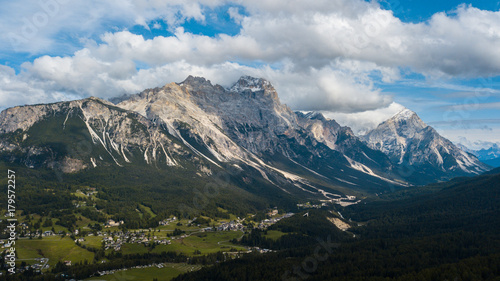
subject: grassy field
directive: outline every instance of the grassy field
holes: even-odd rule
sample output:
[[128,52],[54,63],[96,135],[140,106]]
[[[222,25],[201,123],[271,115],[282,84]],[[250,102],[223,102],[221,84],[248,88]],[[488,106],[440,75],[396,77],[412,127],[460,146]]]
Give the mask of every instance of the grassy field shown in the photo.
[[88,236],[84,237],[85,241],[81,242],[79,242],[83,245],[94,248],[99,249],[102,247],[102,237],[96,236]]
[[78,190],[76,192],[70,193],[73,195],[84,200],[88,198],[87,195],[85,195],[82,191]]
[[[43,219],[40,223],[41,227],[39,228],[43,231],[46,231],[54,229],[57,234],[60,231],[69,232],[69,230],[65,227],[56,224],[59,220],[60,219],[52,218],[42,217],[36,214],[32,214],[32,223],[39,222],[41,217]],[[85,230],[91,230],[88,228],[88,224],[94,224],[99,222],[95,221],[94,221],[87,218],[79,214],[76,214],[76,215],[78,219],[76,222],[76,229],[80,228],[82,231]],[[27,218],[28,217],[19,215],[18,218],[19,223],[23,222],[27,222]],[[43,223],[49,219],[52,221],[52,226],[43,226]]]
[[182,273],[199,270],[202,267],[198,265],[178,264],[170,264],[166,263],[164,268],[151,267],[138,269],[135,268],[117,272],[113,274],[101,276],[102,277],[94,277],[86,280],[147,280],[152,280],[156,278],[160,281],[168,281],[172,279]]
[[141,204],[140,203],[141,211],[141,212],[144,211],[148,213],[153,219],[156,215],[151,209],[150,207],[145,206]]
[[164,251],[174,251],[179,253],[183,253],[187,255],[194,255],[194,251],[199,251],[203,254],[215,253],[221,251],[228,251],[232,248],[243,251],[245,252],[246,248],[230,243],[229,240],[241,238],[242,232],[229,231],[227,232],[216,232],[196,233],[186,238],[171,240],[171,245],[157,245],[152,251],[149,246],[148,248],[141,244],[124,244],[121,250],[123,254],[144,253],[150,252],[155,253],[160,253]]
[[19,239],[16,243],[16,249],[18,256],[18,261],[26,260],[27,263],[31,264],[35,258],[40,258],[42,257],[49,258],[49,265],[54,266],[59,261],[71,261],[74,263],[85,260],[92,261],[95,254],[78,246],[68,237],[61,238],[60,236],[53,236],[51,237],[46,237],[42,239]]
[[89,230],[89,228],[87,227],[89,223],[93,225],[94,224],[99,222],[95,221],[94,221],[87,218],[78,214],[77,217],[80,218],[81,218],[81,220],[77,220],[76,225],[78,226],[75,228],[81,228],[83,230]]
[[280,231],[274,230],[268,230],[266,235],[263,235],[267,238],[271,239],[276,240],[282,236],[286,234]]
[[43,231],[47,231],[52,230],[53,227],[55,231],[57,234],[59,231],[63,231],[68,232],[68,229],[62,226],[55,224],[58,220],[53,218],[49,220],[52,220],[53,224],[52,226],[45,227],[41,227],[42,232]]
[[141,254],[149,252],[149,248],[145,246],[142,244],[135,244],[127,243],[122,246],[121,251],[124,254]]
[[228,241],[235,238],[237,239],[241,237],[243,233],[235,231],[227,231],[223,232],[214,232],[198,233],[190,236],[186,238],[172,241],[172,245],[177,244],[180,251],[187,254],[192,253],[196,250],[198,250],[203,254],[214,253],[220,251],[227,251],[231,248],[233,248],[244,251],[246,250],[244,247],[238,246],[231,243]]

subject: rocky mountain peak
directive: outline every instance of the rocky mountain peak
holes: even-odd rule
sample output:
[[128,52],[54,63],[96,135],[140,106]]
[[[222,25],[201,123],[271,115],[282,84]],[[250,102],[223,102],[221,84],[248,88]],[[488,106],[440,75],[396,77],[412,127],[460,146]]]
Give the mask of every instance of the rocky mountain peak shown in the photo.
[[427,127],[428,127],[428,125],[424,123],[420,117],[413,111],[409,109],[405,108],[394,115],[386,121],[381,124],[388,123],[396,123],[401,125],[408,124],[412,127],[421,129]]
[[272,84],[268,81],[262,78],[257,78],[249,76],[243,76],[234,84],[227,90],[240,93],[247,93],[252,94],[253,97],[257,93],[263,93],[264,96],[268,96],[277,101],[279,100],[278,95],[275,89]]
[[212,86],[211,82],[203,77],[200,77],[189,75],[184,81],[179,84],[180,85],[189,85],[193,87],[206,86]]
[[270,82],[262,78],[257,78],[249,76],[243,76],[229,89],[236,92],[241,92],[245,90],[249,90],[253,92],[260,91],[264,90],[267,87],[271,86]]
[[409,109],[405,108],[403,109],[397,113],[393,115],[390,119],[399,120],[405,120],[413,117],[416,116],[416,113]]
[[114,106],[114,104],[110,101],[102,99],[97,97],[92,96],[86,99],[83,99],[82,102],[89,101],[97,102],[105,105]]
[[440,135],[436,130],[424,123],[416,113],[408,109],[404,109],[396,114],[362,137],[371,148],[379,150],[385,153],[395,163],[409,165],[416,167],[420,166],[434,169],[445,176],[455,172],[455,176],[473,173],[478,174],[487,170],[489,168],[480,162],[477,158],[461,150],[448,140]]
[[319,112],[312,111],[305,114],[304,113],[304,117],[309,119],[314,120],[327,121],[326,117],[321,113]]
[[[391,134],[397,135],[404,138],[412,137],[420,131],[428,129],[434,132],[434,130],[425,123],[415,112],[405,108],[391,117],[387,120],[378,125],[378,127],[373,131],[383,131],[392,132]],[[370,131],[367,135],[371,135]]]

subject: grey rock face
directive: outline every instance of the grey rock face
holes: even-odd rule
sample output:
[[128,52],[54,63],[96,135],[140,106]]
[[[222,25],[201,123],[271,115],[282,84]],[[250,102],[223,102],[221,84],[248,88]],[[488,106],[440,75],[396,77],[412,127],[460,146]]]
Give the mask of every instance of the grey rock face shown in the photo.
[[[27,106],[10,108],[1,113],[2,118],[0,130],[3,134],[0,143],[0,149],[4,151],[11,151],[19,150],[21,154],[25,154],[25,161],[28,166],[34,167],[44,165],[51,168],[60,167],[63,172],[75,172],[88,167],[95,167],[99,165],[108,165],[107,160],[120,166],[138,157],[149,163],[154,159],[162,158],[168,165],[175,166],[176,162],[171,155],[186,154],[165,135],[161,133],[161,128],[156,127],[147,119],[135,113],[126,111],[116,107],[106,101],[96,98],[44,105]],[[76,134],[87,135],[91,141],[77,140],[74,135],[76,128],[81,128]],[[40,135],[53,133],[52,138],[41,140]],[[29,160],[35,157],[40,160]]]

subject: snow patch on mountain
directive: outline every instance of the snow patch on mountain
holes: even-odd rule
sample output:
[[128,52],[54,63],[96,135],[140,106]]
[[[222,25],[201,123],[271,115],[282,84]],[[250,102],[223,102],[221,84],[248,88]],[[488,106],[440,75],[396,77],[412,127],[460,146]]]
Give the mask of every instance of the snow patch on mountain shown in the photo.
[[264,91],[266,87],[272,87],[271,83],[264,79],[260,78],[256,78],[249,76],[243,76],[231,87],[227,90],[237,92],[242,92],[246,90],[251,90],[249,91],[255,92]]
[[393,115],[390,119],[397,121],[406,120],[410,119],[412,116],[416,115],[416,113],[406,108],[403,109],[397,113]]
[[358,162],[346,156],[345,156],[348,161],[353,169],[355,169],[371,176],[376,177],[387,182],[400,186],[404,186],[404,184],[394,181],[378,175],[371,170],[373,169],[371,169],[365,165]]

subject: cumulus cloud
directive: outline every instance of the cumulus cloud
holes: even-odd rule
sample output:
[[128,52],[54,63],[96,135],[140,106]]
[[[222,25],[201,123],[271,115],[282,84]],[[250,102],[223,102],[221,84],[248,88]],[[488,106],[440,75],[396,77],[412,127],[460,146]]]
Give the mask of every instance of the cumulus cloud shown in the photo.
[[472,141],[465,137],[461,136],[456,138],[456,142],[467,147],[468,148],[474,150],[488,149],[492,147],[499,146],[500,146],[500,141],[498,142],[485,141],[481,140]]
[[0,111],[10,106],[19,105],[55,102],[65,100],[69,100],[78,99],[77,95],[70,94],[56,91],[46,91],[43,86],[35,81],[31,81],[25,78],[22,74],[16,76],[14,69],[7,66],[0,65]]
[[[368,61],[384,67],[408,67],[429,76],[454,76],[467,77],[500,75],[500,55],[495,48],[500,42],[500,12],[483,11],[470,6],[459,6],[453,14],[437,13],[429,21],[415,24],[402,22],[389,11],[381,9],[378,5],[361,1],[324,1],[319,1],[309,5],[301,2],[296,5],[286,5],[278,1],[273,1],[271,5],[258,2],[252,5],[257,12],[243,21],[241,35],[253,38],[260,43],[261,49],[271,51],[267,59],[277,58],[281,55],[290,57],[298,64],[307,68],[312,65],[318,67],[329,64],[333,58],[347,58],[360,61]],[[288,7],[278,12],[277,7],[282,5]],[[259,7],[265,7],[261,13]]]
[[388,105],[391,101],[391,97],[382,95],[379,89],[374,88],[372,84],[360,81],[357,77],[363,77],[350,72],[337,70],[331,67],[325,67],[318,70],[314,69],[306,73],[302,72],[294,72],[289,69],[278,71],[268,68],[261,71],[263,77],[266,77],[275,84],[280,96],[280,100],[296,110],[317,111],[356,112],[371,110]]
[[[61,91],[83,96],[93,95],[106,98],[118,94],[137,92],[145,88],[159,86],[169,82],[179,82],[189,75],[197,75],[206,77],[214,82],[227,86],[236,81],[239,76],[248,74],[266,78],[275,85],[283,102],[297,110],[326,110],[344,112],[354,112],[371,110],[388,105],[391,101],[390,97],[382,95],[379,89],[375,88],[367,77],[372,68],[354,67],[338,70],[336,63],[319,69],[313,68],[306,72],[294,72],[294,63],[284,62],[283,68],[274,68],[264,65],[260,67],[250,67],[228,61],[229,52],[206,54],[214,51],[222,38],[212,38],[181,33],[176,37],[164,37],[148,40],[126,31],[103,36],[104,44],[83,49],[77,52],[71,57],[56,57],[44,56],[23,65],[27,75],[33,81],[37,81],[48,91]],[[198,55],[190,49],[198,45],[202,46],[213,45]],[[151,67],[147,69],[137,70],[134,61],[147,62]],[[155,60],[154,54],[163,51],[165,55]],[[168,47],[173,48],[172,52],[164,51]],[[187,58],[190,53],[193,58]]]
[[[471,149],[478,149],[487,148],[491,146],[490,144],[495,143],[500,144],[500,126],[495,126],[491,131],[478,128],[462,129],[446,129],[436,128],[442,135],[455,143],[461,143]],[[469,140],[466,142],[463,140]]]
[[[156,57],[163,62],[173,55],[184,55],[185,59],[192,57],[175,51],[176,45],[189,46],[195,55],[193,60],[213,55],[217,60],[222,52],[232,59],[260,60],[269,63],[277,63],[285,57],[293,61],[299,70],[306,70],[310,67],[321,68],[340,58],[371,62],[385,68],[409,67],[430,76],[443,75],[469,77],[495,75],[500,74],[500,56],[496,47],[500,42],[500,12],[485,11],[469,6],[459,6],[453,14],[437,13],[429,21],[415,24],[402,22],[390,11],[382,9],[374,2],[338,0],[332,1],[277,1],[235,1],[248,11],[249,16],[242,17],[236,7],[229,7],[227,12],[242,25],[240,34],[233,37],[223,37],[213,40],[177,31],[176,38],[160,38],[156,43],[171,46],[158,53]],[[48,48],[60,33],[71,31],[85,38],[97,32],[103,32],[110,24],[118,27],[138,24],[147,26],[152,20],[163,19],[173,31],[188,18],[202,23],[205,19],[204,9],[230,3],[229,1],[217,0],[182,1],[178,0],[162,1],[152,0],[130,1],[101,1],[43,0],[37,5],[27,5],[21,1],[7,3],[1,15],[1,42],[8,44],[14,38],[26,44],[16,44],[22,50],[36,52],[35,48]]]
[[231,19],[237,23],[239,24],[243,21],[244,17],[240,12],[238,7],[231,7],[228,9],[228,13]]
[[[206,19],[202,7],[213,7],[223,4],[225,0],[201,0],[193,1],[171,0],[162,1],[156,0],[115,0],[107,1],[89,0],[85,1],[79,0],[41,0],[37,1],[21,0],[2,3],[2,8],[0,12],[0,49],[4,51],[26,52],[37,54],[56,50],[61,51],[69,47],[75,48],[81,38],[96,38],[105,32],[113,28],[123,29],[137,24],[149,28],[149,24],[154,20],[164,21],[172,30],[189,19],[202,22]],[[68,46],[67,40],[71,40],[73,45]]]
[[375,128],[381,123],[385,121],[406,107],[393,101],[389,106],[380,108],[373,110],[361,112],[353,113],[325,112],[324,111],[325,116],[335,120],[340,124],[351,128],[355,134],[362,135]]

